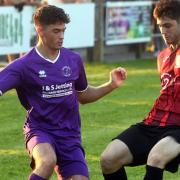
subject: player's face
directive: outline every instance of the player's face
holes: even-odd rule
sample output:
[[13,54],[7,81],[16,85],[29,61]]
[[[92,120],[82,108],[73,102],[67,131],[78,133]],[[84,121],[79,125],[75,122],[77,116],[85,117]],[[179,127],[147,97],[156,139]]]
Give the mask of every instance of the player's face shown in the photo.
[[170,45],[174,45],[174,46],[178,44],[179,44],[180,40],[180,21],[179,23],[175,20],[171,19],[167,17],[164,17],[157,19],[157,24],[159,25],[160,31],[164,40],[166,44]]
[[62,46],[64,38],[65,27],[65,23],[61,22],[57,22],[59,23],[49,25],[44,27],[42,27],[42,31],[41,36],[43,44],[43,45],[52,50],[59,50]]

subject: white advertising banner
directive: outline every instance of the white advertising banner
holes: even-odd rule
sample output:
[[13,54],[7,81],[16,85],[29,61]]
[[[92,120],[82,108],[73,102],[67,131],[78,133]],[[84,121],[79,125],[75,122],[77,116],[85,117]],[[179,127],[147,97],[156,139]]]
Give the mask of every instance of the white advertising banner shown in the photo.
[[137,43],[146,42],[150,41],[152,33],[151,30],[151,11],[152,5],[150,1],[136,1],[138,2],[133,1],[129,2],[107,2],[106,5],[106,22],[105,35],[106,45],[124,44],[129,43]]
[[[34,8],[30,6],[25,6],[21,12],[19,12],[13,7],[0,7],[0,55],[3,55],[16,53],[25,52],[29,51],[32,46],[34,46],[36,39],[36,33],[32,21],[32,17],[34,10]],[[59,4],[58,6],[64,9],[67,14],[69,14],[71,21],[70,23],[66,25],[66,29],[64,43],[63,47],[72,48],[78,48],[93,47],[95,39],[95,7],[94,3],[85,3],[81,4]]]
[[32,25],[31,24],[33,8],[29,6],[25,6],[21,12],[19,12],[13,7],[0,7],[0,54],[3,55],[11,53],[16,53],[29,51],[30,47],[31,29]]
[[93,3],[82,3],[80,4],[59,4],[58,6],[64,9],[67,14],[69,14],[71,21],[70,23],[66,25],[67,28],[65,34],[64,43],[64,47],[73,48],[92,47],[94,46],[95,36],[95,4]]

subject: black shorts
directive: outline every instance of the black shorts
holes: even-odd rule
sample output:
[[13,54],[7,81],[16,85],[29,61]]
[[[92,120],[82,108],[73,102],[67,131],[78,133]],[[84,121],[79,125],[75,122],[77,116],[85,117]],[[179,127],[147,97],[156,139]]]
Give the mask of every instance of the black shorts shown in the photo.
[[[133,125],[126,130],[120,134],[115,138],[113,139],[118,139],[122,141],[127,145],[133,156],[133,162],[128,166],[135,166],[142,165],[146,164],[149,152],[156,143],[163,138],[169,136],[173,137],[179,144],[180,142],[180,126],[176,126],[158,127],[153,126],[145,125],[143,123],[140,123]],[[167,164],[165,170],[172,172],[176,172],[180,163],[180,155]]]

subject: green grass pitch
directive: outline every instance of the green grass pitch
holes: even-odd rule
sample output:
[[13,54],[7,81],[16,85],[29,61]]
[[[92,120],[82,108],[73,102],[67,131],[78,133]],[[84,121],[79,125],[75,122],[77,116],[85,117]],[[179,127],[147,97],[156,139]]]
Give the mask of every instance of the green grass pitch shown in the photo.
[[[160,86],[159,77],[156,68],[156,60],[140,60],[136,61],[129,61],[110,64],[85,64],[89,84],[94,85],[98,85],[108,80],[109,76],[109,72],[113,67],[122,66],[126,68],[128,72],[128,78],[122,87],[100,100],[94,103],[80,106],[82,126],[82,135],[83,145],[85,149],[91,178],[91,180],[103,180],[99,164],[99,157],[102,151],[111,140],[115,136],[132,124],[141,121],[146,115],[150,109],[154,101],[159,94]],[[31,170],[29,167],[29,159],[24,146],[22,130],[25,116],[25,111],[21,106],[17,98],[14,90],[10,91],[0,98],[0,175],[0,180],[26,180]],[[140,166],[138,167],[128,167],[126,168],[129,180],[142,180],[145,170],[145,166]],[[180,179],[180,173],[170,174],[172,173],[165,172],[164,176],[164,180],[176,180]],[[51,180],[55,180],[57,176],[53,175]]]

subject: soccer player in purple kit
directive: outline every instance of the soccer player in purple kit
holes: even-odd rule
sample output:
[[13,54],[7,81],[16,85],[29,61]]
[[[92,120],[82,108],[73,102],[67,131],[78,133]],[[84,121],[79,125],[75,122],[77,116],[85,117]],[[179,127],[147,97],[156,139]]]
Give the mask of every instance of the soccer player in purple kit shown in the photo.
[[143,180],[162,180],[164,170],[177,173],[180,161],[180,0],[159,0],[157,3],[153,14],[158,24],[163,38],[168,46],[159,55],[157,59],[159,72],[161,79],[161,87],[160,95],[155,102],[153,108],[142,122],[133,125],[117,136],[105,149],[101,156],[101,165],[104,177],[105,180],[127,180],[127,177],[124,166],[136,166],[146,164],[146,173]]
[[89,175],[88,170],[84,155],[84,151],[81,142],[79,106],[79,102],[83,104],[93,102],[99,99],[109,93],[113,90],[121,86],[127,75],[125,69],[120,67],[113,69],[110,73],[110,80],[101,86],[95,87],[88,85],[81,57],[76,53],[67,49],[62,47],[65,29],[65,24],[69,23],[70,19],[63,9],[49,5],[38,8],[33,16],[36,30],[38,35],[38,40],[37,45],[24,56],[16,60],[0,72],[0,95],[11,89],[15,88],[21,103],[27,111],[27,117],[24,126],[25,143],[30,155],[32,159],[31,164],[33,171],[28,180],[40,180],[49,179],[53,172],[55,166],[57,167],[59,175],[66,180],[89,180]]

